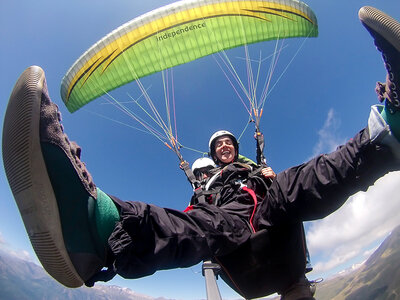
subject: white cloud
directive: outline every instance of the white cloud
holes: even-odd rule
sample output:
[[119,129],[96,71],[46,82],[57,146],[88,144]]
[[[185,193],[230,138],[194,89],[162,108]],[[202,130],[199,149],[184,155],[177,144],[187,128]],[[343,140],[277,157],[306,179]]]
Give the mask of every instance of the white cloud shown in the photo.
[[367,258],[371,256],[378,248],[379,247],[373,247],[373,248],[365,250],[363,254],[363,257]]
[[400,172],[393,172],[376,181],[374,185],[369,188],[367,192],[360,192],[349,198],[347,202],[337,211],[324,219],[312,223],[307,234],[309,250],[315,253],[323,252],[344,253],[349,253],[357,247],[359,252],[360,250],[376,240],[384,237],[396,226],[400,223],[397,212],[400,210],[400,195],[397,191],[398,183],[400,179]]
[[397,190],[400,179],[400,172],[392,172],[379,180],[365,192],[360,192],[350,198],[340,209],[324,219],[312,223],[307,233],[308,246],[312,256],[325,258],[325,260],[316,262],[314,266],[316,271],[327,271],[349,261],[357,256],[371,254],[366,252],[365,248],[388,235],[400,222],[398,218],[398,211],[400,211],[400,195]]
[[7,253],[9,254],[23,260],[31,262],[35,262],[36,264],[36,261],[34,260],[29,252],[25,250],[11,250]]
[[29,251],[25,250],[16,249],[9,244],[4,238],[3,234],[0,231],[0,250],[1,250],[7,253],[7,254],[23,260],[33,262],[37,264],[38,264],[38,262],[36,258],[32,256],[32,255]]
[[313,157],[322,153],[327,153],[331,152],[336,149],[337,146],[342,144],[347,140],[339,137],[336,132],[339,127],[341,123],[339,119],[337,118],[333,109],[330,109],[328,112],[327,117],[322,128],[318,132],[318,137],[319,137],[318,141],[314,147],[312,157]]

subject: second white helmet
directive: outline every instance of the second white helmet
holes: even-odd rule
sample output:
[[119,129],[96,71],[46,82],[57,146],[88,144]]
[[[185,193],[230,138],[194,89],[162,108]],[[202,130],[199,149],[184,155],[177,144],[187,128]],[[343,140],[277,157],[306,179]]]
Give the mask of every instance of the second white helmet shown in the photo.
[[192,170],[193,172],[196,170],[209,167],[212,168],[216,168],[216,163],[215,165],[214,161],[207,157],[201,157],[194,162],[192,166]]

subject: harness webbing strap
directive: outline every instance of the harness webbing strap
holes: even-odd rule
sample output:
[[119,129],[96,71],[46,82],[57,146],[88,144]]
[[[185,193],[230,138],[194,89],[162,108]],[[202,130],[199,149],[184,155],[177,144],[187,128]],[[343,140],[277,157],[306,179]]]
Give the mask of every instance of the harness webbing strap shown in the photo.
[[206,200],[204,192],[203,187],[199,186],[201,187],[196,188],[194,191],[195,196],[199,203],[205,203],[206,201]]
[[265,166],[260,166],[258,167],[251,172],[249,173],[248,178],[251,178],[255,176],[256,175],[258,175]]
[[255,133],[257,148],[257,164],[261,165],[266,166],[266,159],[263,152],[264,152],[264,149],[265,143],[263,134],[258,130],[256,130],[256,135]]
[[197,187],[201,186],[200,182],[197,180],[192,171],[190,167],[188,162],[186,161],[182,161],[180,164],[180,168],[184,171],[189,181],[193,186],[195,188],[199,188]]
[[254,233],[256,232],[256,231],[253,224],[253,220],[257,206],[257,198],[255,193],[254,190],[251,189],[246,186],[243,186],[242,189],[248,193],[252,198],[254,202],[254,205],[252,214],[249,221],[251,227]]
[[194,190],[194,193],[199,203],[205,203],[206,201],[205,197],[203,193],[203,189],[199,180],[197,180],[192,171],[187,161],[181,161],[180,166],[180,168],[184,171],[186,176],[191,184]]

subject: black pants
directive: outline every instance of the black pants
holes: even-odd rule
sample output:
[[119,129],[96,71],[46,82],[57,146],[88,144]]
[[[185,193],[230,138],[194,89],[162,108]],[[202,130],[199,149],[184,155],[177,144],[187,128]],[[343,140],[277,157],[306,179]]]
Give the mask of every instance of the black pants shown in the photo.
[[[228,255],[248,240],[252,233],[245,217],[232,213],[222,205],[218,207],[214,205],[202,204],[195,205],[194,209],[187,213],[155,206],[140,202],[126,202],[113,198],[121,208],[121,219],[108,241],[113,254],[114,264],[118,274],[126,278],[137,278],[152,274],[158,270],[192,266],[207,258]],[[258,229],[271,229],[277,235],[281,234],[277,228],[286,228],[282,231],[283,235],[293,225],[296,229],[301,222],[325,217],[337,209],[353,194],[361,190],[365,190],[379,178],[389,171],[395,168],[392,156],[387,149],[371,143],[369,138],[368,129],[364,129],[346,144],[329,154],[319,156],[307,162],[279,173],[270,188],[265,198],[257,208],[254,223]],[[284,236],[277,239],[284,241]],[[291,255],[286,251],[284,255]]]

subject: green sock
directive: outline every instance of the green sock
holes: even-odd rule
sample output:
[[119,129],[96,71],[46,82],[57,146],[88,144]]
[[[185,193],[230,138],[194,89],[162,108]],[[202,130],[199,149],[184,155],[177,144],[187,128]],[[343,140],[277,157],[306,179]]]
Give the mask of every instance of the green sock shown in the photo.
[[111,198],[97,187],[97,199],[94,204],[95,205],[94,210],[94,216],[98,235],[102,244],[105,245],[108,243],[108,239],[114,229],[115,225],[119,221],[120,217],[119,212],[116,206]]
[[398,141],[400,142],[400,111],[389,109],[388,105],[386,100],[384,107],[384,108],[381,113],[381,115],[386,122],[389,126],[391,131]]

